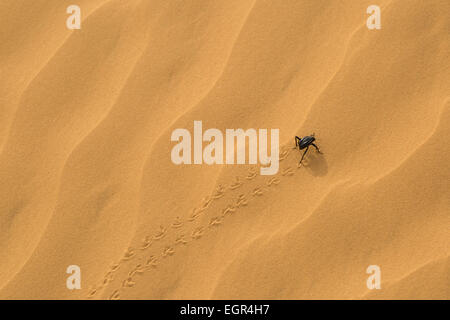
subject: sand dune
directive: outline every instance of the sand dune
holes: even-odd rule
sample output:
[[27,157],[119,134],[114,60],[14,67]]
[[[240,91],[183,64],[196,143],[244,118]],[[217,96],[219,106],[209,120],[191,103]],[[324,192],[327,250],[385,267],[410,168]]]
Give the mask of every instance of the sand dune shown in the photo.
[[[373,1],[247,1],[76,0],[82,11],[82,29],[66,29],[67,8],[73,1],[42,1],[4,0],[0,5],[0,231],[0,299],[421,299],[449,299],[450,209],[450,2],[443,0],[377,1],[382,11],[382,30],[368,30],[366,9]],[[260,176],[258,165],[174,165],[171,160],[171,133],[178,128],[192,129],[194,120],[202,120],[205,128],[280,128],[280,170],[275,176]],[[299,167],[300,151],[293,149],[295,135],[304,136],[314,132],[323,154],[308,152],[306,165]],[[81,266],[82,290],[67,290],[68,265]],[[381,267],[381,290],[369,290],[366,285],[368,265]]]

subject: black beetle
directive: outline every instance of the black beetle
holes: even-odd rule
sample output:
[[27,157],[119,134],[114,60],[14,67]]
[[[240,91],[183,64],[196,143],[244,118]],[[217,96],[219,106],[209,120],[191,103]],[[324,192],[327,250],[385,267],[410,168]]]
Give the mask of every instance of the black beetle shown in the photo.
[[295,148],[299,147],[299,150],[302,150],[306,148],[299,163],[299,165],[301,164],[308,150],[311,145],[316,148],[316,149],[320,154],[322,153],[316,144],[314,144],[315,138],[313,133],[312,135],[301,138],[297,136],[295,136],[295,144],[296,144]]

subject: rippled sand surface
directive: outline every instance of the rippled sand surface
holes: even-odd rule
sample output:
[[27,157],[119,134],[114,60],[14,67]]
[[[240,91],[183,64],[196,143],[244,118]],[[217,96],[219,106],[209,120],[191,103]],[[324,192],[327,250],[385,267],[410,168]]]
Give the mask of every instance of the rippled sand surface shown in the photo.
[[[381,30],[368,30],[366,8],[375,1],[155,0],[1,0],[0,9],[0,299],[260,299],[449,299],[450,199],[450,2],[446,0],[376,0],[381,9]],[[172,130],[180,127],[192,130],[193,120],[202,120],[204,128],[280,128],[280,171],[274,176],[261,176],[256,165],[174,165],[170,159]],[[314,132],[323,155],[310,150],[304,167],[297,167],[302,152],[292,149],[295,135],[304,136]],[[82,9],[82,29],[68,31],[66,7],[76,2]],[[81,267],[81,290],[66,289],[67,268],[70,264]],[[381,268],[381,290],[368,290],[366,268],[372,264]]]

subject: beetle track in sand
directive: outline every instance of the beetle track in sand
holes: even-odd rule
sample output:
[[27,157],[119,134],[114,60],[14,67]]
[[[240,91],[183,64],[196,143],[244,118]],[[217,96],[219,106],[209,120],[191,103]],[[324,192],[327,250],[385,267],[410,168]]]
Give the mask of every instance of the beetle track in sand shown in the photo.
[[[194,229],[191,233],[192,241],[196,241],[202,238],[207,229],[217,229],[223,222],[226,216],[233,213],[238,209],[247,205],[249,201],[246,197],[246,195],[241,193],[234,202],[223,209],[221,216],[212,217],[207,227],[200,226]],[[235,181],[231,183],[229,189],[223,184],[218,185],[213,195],[204,197],[200,209],[194,208],[191,211],[191,216],[186,219],[186,222],[193,223],[209,206],[214,200],[222,198],[226,193],[227,190],[236,190],[245,184],[239,176],[235,176]],[[101,290],[106,289],[111,281],[112,282],[114,273],[120,269],[121,264],[126,263],[138,258],[145,258],[141,255],[136,255],[135,250],[130,246],[125,252],[119,263],[113,264],[105,276],[101,285],[92,287],[87,297],[92,298]],[[175,250],[172,246],[184,246],[189,244],[185,234],[180,234],[170,246],[166,246],[160,254],[163,258],[169,257],[175,254]],[[160,230],[151,239],[148,235],[142,240],[142,244],[139,250],[144,251],[151,247],[154,242],[161,240],[166,236],[168,230],[164,226],[160,226]],[[277,176],[291,176],[295,173],[290,166],[270,178],[267,179],[266,184],[269,188],[273,185],[278,185],[281,181]],[[151,268],[156,268],[158,264],[157,258],[152,254],[147,260],[145,267],[138,274],[143,274]],[[258,176],[256,167],[250,167],[245,178],[247,180],[253,180]],[[172,229],[176,231],[185,225],[178,215],[171,225]],[[132,275],[121,282],[128,284],[124,287],[133,287],[135,283],[132,278],[138,273],[130,271]],[[254,197],[263,195],[263,186],[255,188],[251,193]],[[290,154],[291,149],[285,149],[280,154],[279,161],[285,160]],[[120,299],[120,289],[117,289],[108,297],[114,301]]]

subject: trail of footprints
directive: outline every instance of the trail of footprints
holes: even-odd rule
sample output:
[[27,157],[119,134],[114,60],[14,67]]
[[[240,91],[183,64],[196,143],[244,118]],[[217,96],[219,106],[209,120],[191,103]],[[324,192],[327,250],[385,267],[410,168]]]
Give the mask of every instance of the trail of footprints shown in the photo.
[[[136,283],[136,276],[141,275],[150,270],[158,266],[162,260],[174,255],[176,247],[187,245],[191,241],[196,241],[202,238],[208,230],[213,230],[220,226],[228,216],[234,214],[239,208],[247,206],[253,197],[255,199],[263,195],[265,191],[277,185],[281,182],[281,177],[288,177],[295,174],[295,169],[288,167],[280,170],[277,175],[267,177],[265,183],[254,188],[247,194],[242,193],[235,197],[233,202],[222,208],[218,215],[211,217],[207,226],[196,226],[190,227],[191,231],[176,235],[175,240],[168,245],[163,246],[163,249],[157,254],[143,256],[143,252],[150,248],[155,243],[164,239],[171,230],[177,232],[183,227],[185,223],[192,223],[209,208],[213,201],[221,198],[225,195],[227,190],[237,190],[247,182],[253,180],[259,175],[256,166],[249,169],[246,177],[235,177],[235,180],[227,187],[219,184],[214,193],[210,196],[204,198],[200,206],[192,209],[185,221],[178,216],[169,227],[160,226],[159,230],[152,235],[147,235],[136,249],[131,247],[126,250],[118,263],[112,264],[106,273],[101,283],[91,287],[88,293],[88,298],[94,298],[101,290],[106,288],[110,282],[114,281],[114,275],[124,264],[133,260],[138,256],[144,260],[130,269],[125,278],[121,282],[121,288],[114,290],[109,296],[109,300],[119,300],[121,290],[133,287]],[[289,155],[292,149],[286,147],[280,154],[279,161],[285,160]]]

